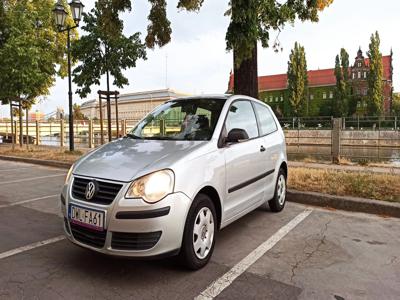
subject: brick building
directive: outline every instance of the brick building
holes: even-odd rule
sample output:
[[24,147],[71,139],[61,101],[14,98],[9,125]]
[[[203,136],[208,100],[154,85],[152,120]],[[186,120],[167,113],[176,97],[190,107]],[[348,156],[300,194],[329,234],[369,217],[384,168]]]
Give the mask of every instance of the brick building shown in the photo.
[[[306,107],[309,116],[330,116],[331,112],[332,102],[336,93],[336,78],[334,72],[334,68],[330,69],[312,70],[308,71],[308,91]],[[259,94],[260,99],[269,104],[279,116],[287,116],[290,111],[290,107],[287,89],[287,74],[261,76],[258,78]],[[354,105],[351,109],[355,115],[364,115],[366,110],[367,95],[368,89],[367,77],[369,70],[369,59],[364,57],[360,48],[357,53],[354,63],[349,69],[352,95],[353,102],[348,105]],[[393,53],[382,57],[383,69],[383,80],[384,110],[385,114],[389,114],[391,108],[393,89]],[[233,91],[233,76],[231,73],[229,84],[228,91]]]

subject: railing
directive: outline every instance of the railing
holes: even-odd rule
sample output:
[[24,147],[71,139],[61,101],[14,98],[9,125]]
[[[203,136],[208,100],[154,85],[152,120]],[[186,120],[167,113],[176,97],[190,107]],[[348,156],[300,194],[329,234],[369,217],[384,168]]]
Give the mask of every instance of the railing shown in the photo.
[[[368,159],[400,161],[400,129],[398,117],[387,117],[383,118],[368,117],[364,118],[341,118],[341,128],[339,134],[339,150],[340,156],[352,159]],[[288,155],[294,157],[313,157],[331,159],[334,148],[333,142],[333,117],[320,117],[318,118],[284,118],[278,119],[286,135]],[[24,144],[27,140],[31,144],[49,146],[68,147],[69,133],[68,122],[61,120],[51,122],[47,121],[23,123]],[[100,121],[91,120],[76,120],[74,124],[74,139],[77,148],[92,148],[102,144]],[[118,133],[116,123],[113,119],[111,126],[112,132],[112,139],[122,136],[132,129],[140,119],[119,120]],[[11,122],[0,122],[0,143],[11,142]],[[107,122],[103,122],[103,141],[108,143]],[[15,130],[14,135],[18,144],[20,128],[19,123],[15,122]],[[26,130],[28,130],[29,139],[26,139]]]
[[338,145],[334,145],[333,141],[333,117],[321,117],[317,118],[283,118],[278,120],[285,132],[288,154],[290,156],[298,158],[315,157],[319,158],[332,159],[335,148],[341,156],[349,159],[388,160],[400,162],[400,136],[399,119],[396,117],[366,117],[344,118],[340,120],[341,125],[338,135]]

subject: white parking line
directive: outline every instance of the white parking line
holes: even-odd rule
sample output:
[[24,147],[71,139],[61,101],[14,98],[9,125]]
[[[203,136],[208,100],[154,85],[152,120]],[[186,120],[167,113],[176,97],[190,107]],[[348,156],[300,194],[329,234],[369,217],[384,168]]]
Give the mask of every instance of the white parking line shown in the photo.
[[0,209],[3,208],[15,206],[27,203],[34,202],[40,200],[56,197],[60,196],[58,195],[60,194],[54,194],[56,195],[52,195],[41,197],[25,200],[20,201],[12,203],[11,203],[0,205]]
[[193,299],[198,300],[207,300],[212,299],[216,297],[226,288],[238,277],[243,273],[253,264],[280,241],[284,237],[293,229],[307,217],[312,213],[312,209],[307,209],[298,215],[288,223],[277,231],[277,232],[248,255],[238,263],[230,270],[212,283],[202,292],[198,296]]
[[22,182],[35,180],[47,178],[63,176],[66,176],[66,174],[64,173],[60,174],[52,175],[42,176],[38,177],[28,178],[17,180],[2,182],[0,182],[0,185],[16,183]]
[[0,259],[2,259],[27,251],[46,245],[54,243],[65,239],[65,236],[60,236],[46,240],[34,243],[24,246],[11,250],[1,253],[0,254]]

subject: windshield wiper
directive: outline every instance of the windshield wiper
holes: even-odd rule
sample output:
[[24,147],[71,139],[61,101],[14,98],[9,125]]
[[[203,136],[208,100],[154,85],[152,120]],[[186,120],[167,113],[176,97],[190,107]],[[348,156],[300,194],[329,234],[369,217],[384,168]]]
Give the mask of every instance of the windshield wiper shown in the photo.
[[127,133],[126,136],[127,137],[134,139],[143,139],[143,138],[130,133]]

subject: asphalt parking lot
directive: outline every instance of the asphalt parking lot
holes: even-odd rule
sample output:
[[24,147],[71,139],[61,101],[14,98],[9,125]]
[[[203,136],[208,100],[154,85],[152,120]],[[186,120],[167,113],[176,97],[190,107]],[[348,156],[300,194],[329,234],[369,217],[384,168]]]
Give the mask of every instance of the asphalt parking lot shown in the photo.
[[66,170],[0,160],[0,299],[157,299],[206,299],[210,296],[221,299],[400,299],[400,219],[329,210],[288,203],[284,211],[278,214],[256,210],[220,232],[211,262],[202,270],[191,272],[181,268],[174,259],[143,261],[108,257],[79,248],[64,239],[62,235],[62,221],[59,210],[59,193],[65,177]]

